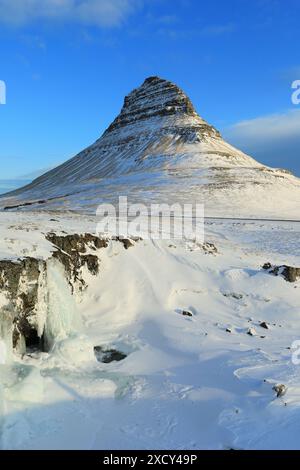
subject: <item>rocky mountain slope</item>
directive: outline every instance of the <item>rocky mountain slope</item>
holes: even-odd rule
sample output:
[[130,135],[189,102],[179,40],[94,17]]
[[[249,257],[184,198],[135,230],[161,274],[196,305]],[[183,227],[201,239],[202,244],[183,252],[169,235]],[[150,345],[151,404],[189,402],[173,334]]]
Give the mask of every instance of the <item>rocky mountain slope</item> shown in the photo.
[[92,145],[67,162],[41,176],[29,185],[0,198],[0,208],[71,211],[93,213],[100,202],[116,202],[119,195],[127,195],[130,202],[204,202],[207,215],[295,219],[300,218],[300,180],[284,170],[272,169],[262,165],[224,141],[218,131],[199,116],[185,93],[174,84],[158,77],[150,77],[138,88],[134,90],[126,97],[120,114],[98,140]]

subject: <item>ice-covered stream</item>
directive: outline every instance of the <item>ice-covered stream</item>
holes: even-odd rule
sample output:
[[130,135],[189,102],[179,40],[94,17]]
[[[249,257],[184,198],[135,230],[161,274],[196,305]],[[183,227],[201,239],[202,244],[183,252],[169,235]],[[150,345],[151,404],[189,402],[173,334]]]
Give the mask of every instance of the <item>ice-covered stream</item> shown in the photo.
[[72,295],[70,286],[66,278],[66,275],[63,266],[56,259],[52,258],[47,261],[47,313],[45,322],[44,337],[44,346],[46,350],[51,350],[55,343],[79,332],[82,327],[82,321],[74,298]]
[[1,319],[0,324],[0,366],[8,363],[12,361],[13,357],[12,333],[13,332],[12,319],[12,313],[9,309],[2,307],[0,310]]

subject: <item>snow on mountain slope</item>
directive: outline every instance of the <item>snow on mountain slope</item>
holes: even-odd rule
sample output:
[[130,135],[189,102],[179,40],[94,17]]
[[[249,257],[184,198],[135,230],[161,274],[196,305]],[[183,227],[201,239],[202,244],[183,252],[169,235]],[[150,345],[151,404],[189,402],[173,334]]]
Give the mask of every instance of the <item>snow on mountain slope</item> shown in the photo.
[[158,77],[149,77],[142,85],[127,96],[120,114],[99,140],[72,159],[38,178],[30,185],[1,197],[0,208],[29,204],[22,209],[72,211],[93,213],[100,202],[116,202],[119,195],[127,195],[130,202],[204,202],[207,215],[300,219],[300,180],[284,170],[272,169],[262,165],[224,141],[218,131],[199,117],[188,97],[175,85]]

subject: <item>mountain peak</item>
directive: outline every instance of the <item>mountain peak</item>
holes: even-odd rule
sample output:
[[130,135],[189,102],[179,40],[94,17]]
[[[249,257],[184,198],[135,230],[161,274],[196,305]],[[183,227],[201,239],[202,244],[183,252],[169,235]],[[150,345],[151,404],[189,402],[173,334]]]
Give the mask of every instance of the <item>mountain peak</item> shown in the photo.
[[191,101],[185,93],[175,84],[170,81],[161,78],[157,76],[150,76],[144,80],[141,86],[135,89],[128,95],[125,98],[123,107],[119,115],[107,130],[109,132],[113,130],[118,129],[127,125],[153,118],[185,115],[187,116],[198,117]]
[[282,171],[265,167],[250,157],[223,140],[219,132],[197,114],[189,98],[176,84],[156,76],[145,78],[143,83],[126,96],[121,112],[101,137],[93,144],[65,163],[38,178],[29,185],[10,194],[0,196],[0,207],[57,210],[93,212],[102,201],[116,203],[119,195],[127,195],[132,203],[191,202],[195,201],[205,203],[206,213],[221,216],[232,214],[236,216],[257,216],[257,206],[261,215],[279,214],[278,209],[286,216],[299,218],[300,181]]
[[158,76],[150,76],[144,80],[144,84],[148,83],[159,82],[167,82],[167,80],[162,78]]

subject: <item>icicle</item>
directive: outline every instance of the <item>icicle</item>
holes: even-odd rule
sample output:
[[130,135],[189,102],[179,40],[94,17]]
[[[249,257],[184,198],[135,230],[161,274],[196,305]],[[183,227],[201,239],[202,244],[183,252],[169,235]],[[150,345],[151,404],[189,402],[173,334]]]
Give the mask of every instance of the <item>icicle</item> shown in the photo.
[[13,349],[12,337],[13,329],[13,315],[11,311],[8,306],[0,308],[0,365],[6,364],[12,361]]
[[48,298],[47,273],[46,264],[40,261],[39,268],[40,273],[39,278],[39,286],[37,295],[36,316],[37,333],[40,338],[42,338],[44,332],[48,311]]
[[81,326],[81,319],[76,307],[75,299],[72,296],[70,287],[67,281],[63,266],[55,259],[53,258],[47,261],[47,279],[48,301],[48,310],[44,334],[44,344],[46,349],[51,349],[56,342],[65,339],[69,336],[78,332]]

